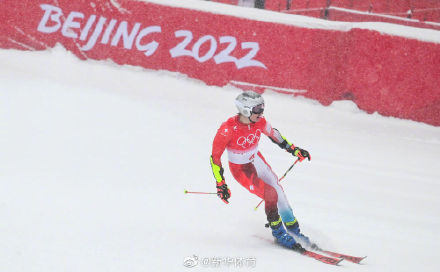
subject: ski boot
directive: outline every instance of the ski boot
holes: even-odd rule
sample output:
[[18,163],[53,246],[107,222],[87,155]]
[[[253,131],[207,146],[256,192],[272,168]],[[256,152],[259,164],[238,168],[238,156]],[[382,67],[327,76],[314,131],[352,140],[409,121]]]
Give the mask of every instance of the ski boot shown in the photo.
[[297,243],[293,237],[287,233],[282,223],[281,219],[280,217],[278,221],[271,222],[267,225],[270,226],[273,235],[276,241],[276,242],[285,247],[288,248],[292,249],[302,254],[306,251],[305,250],[301,245],[301,244]]
[[315,250],[319,250],[319,247],[314,243],[310,241],[309,237],[308,237],[301,233],[297,220],[295,219],[294,221],[285,223],[287,231],[292,234],[296,237],[308,247]]

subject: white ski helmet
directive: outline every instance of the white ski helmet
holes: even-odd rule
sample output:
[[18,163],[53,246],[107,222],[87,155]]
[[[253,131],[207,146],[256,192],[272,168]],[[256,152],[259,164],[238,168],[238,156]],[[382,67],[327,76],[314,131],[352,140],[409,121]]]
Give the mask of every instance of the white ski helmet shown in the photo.
[[235,101],[236,106],[240,114],[246,117],[250,117],[252,112],[253,108],[260,105],[264,108],[264,101],[263,97],[259,94],[253,91],[244,91],[244,92],[237,96],[236,100]]

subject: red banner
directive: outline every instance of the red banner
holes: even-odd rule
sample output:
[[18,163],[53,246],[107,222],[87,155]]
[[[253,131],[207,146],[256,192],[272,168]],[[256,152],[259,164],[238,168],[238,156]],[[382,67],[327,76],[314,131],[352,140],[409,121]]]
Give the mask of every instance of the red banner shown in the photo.
[[212,85],[234,84],[243,88],[270,89],[286,93],[297,94],[317,100],[326,105],[336,100],[353,100],[362,110],[424,122],[440,126],[440,45],[394,36],[383,35],[375,31],[356,29],[347,32],[297,27],[287,25],[257,21],[193,10],[160,5],[139,1],[118,1],[102,0],[98,1],[36,0],[2,0],[0,11],[0,47],[27,50],[45,50],[59,43],[82,59],[110,59],[119,64],[129,64],[157,70],[161,69],[183,73]]

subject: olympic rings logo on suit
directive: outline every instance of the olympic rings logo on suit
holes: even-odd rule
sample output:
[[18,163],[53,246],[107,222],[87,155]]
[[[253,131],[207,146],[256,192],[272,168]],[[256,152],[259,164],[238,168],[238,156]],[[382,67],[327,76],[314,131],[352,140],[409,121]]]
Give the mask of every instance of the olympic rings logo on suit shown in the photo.
[[237,140],[237,145],[241,146],[244,149],[248,148],[254,144],[254,143],[258,143],[259,140],[261,135],[261,131],[262,130],[258,129],[253,133],[249,134],[247,137],[243,136],[240,136]]

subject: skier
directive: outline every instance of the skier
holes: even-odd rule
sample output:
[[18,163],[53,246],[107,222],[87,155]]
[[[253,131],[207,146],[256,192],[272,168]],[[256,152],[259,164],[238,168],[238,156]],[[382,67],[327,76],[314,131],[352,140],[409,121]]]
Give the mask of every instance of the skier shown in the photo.
[[212,153],[210,160],[213,173],[216,180],[217,196],[227,204],[231,194],[223,175],[224,170],[221,163],[221,156],[226,148],[228,152],[229,168],[234,178],[250,192],[265,200],[265,211],[268,222],[276,241],[283,246],[303,253],[304,249],[291,234],[303,241],[306,245],[314,247],[309,238],[301,233],[298,222],[293,213],[282,187],[278,182],[278,178],[258,149],[258,143],[262,134],[266,135],[275,143],[299,159],[300,162],[307,158],[310,162],[311,156],[307,151],[292,144],[267,122],[263,116],[265,104],[262,96],[252,91],[245,91],[236,98],[235,103],[239,113],[229,119],[220,126],[213,141]]

